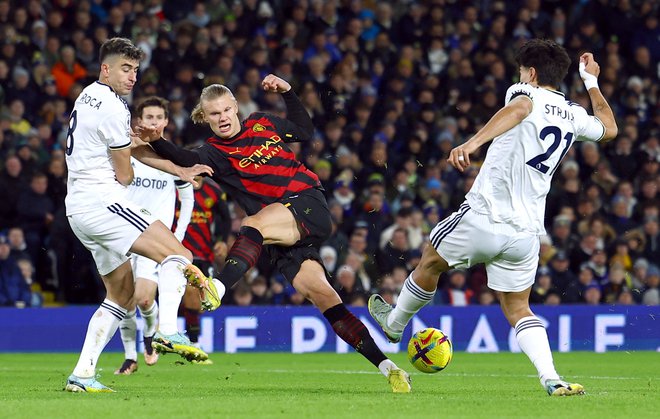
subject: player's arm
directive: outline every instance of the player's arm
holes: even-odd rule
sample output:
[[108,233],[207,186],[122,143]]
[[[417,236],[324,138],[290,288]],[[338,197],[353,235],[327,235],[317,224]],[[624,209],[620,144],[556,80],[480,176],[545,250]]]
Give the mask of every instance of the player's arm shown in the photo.
[[134,176],[133,168],[130,161],[131,153],[130,147],[119,149],[110,149],[111,158],[117,181],[126,187],[132,183]]
[[177,226],[174,235],[179,241],[183,241],[192,215],[194,204],[194,192],[191,183],[178,180],[175,181],[180,201],[180,207],[179,216],[177,220]]
[[289,83],[273,74],[269,74],[262,82],[262,86],[265,91],[280,93],[285,103],[287,110],[287,120],[277,120],[277,128],[285,134],[282,137],[285,142],[309,141],[313,138],[314,130],[313,122],[298,97],[292,89]]
[[134,174],[130,159],[132,141],[130,137],[130,114],[127,110],[123,109],[118,112],[111,113],[99,122],[97,130],[109,151],[116,180],[121,184],[127,186],[133,181]]
[[579,68],[580,75],[584,82],[590,98],[595,118],[596,116],[604,126],[604,132],[600,141],[608,141],[614,139],[618,133],[618,128],[611,108],[602,94],[598,85],[597,80],[600,70],[598,63],[594,59],[591,53],[581,54]]
[[531,113],[533,106],[532,100],[527,95],[521,95],[510,100],[508,104],[501,109],[471,138],[463,144],[451,150],[450,154],[447,161],[458,170],[462,172],[469,166],[470,162],[469,155],[477,150],[484,144],[490,141],[496,137],[508,131],[520,123]]

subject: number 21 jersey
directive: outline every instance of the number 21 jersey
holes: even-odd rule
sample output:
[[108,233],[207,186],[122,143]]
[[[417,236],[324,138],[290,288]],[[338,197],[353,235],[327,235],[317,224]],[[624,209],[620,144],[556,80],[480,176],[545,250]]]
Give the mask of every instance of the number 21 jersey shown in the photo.
[[562,93],[523,83],[516,83],[507,90],[505,104],[522,95],[532,101],[533,105],[532,111],[521,123],[494,139],[488,150],[486,158],[474,183],[466,198],[471,208],[478,213],[487,214],[492,222],[510,224],[518,231],[541,235],[545,233],[544,223],[545,201],[551,185],[552,176],[574,141],[598,141],[603,137],[605,130],[603,124],[578,104],[566,100]]

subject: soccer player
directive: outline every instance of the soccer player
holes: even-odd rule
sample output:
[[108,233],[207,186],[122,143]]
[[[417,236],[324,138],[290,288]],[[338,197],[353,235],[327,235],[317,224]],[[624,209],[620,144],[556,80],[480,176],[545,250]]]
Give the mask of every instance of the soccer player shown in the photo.
[[[213,248],[217,241],[227,241],[231,225],[231,221],[227,199],[227,195],[213,179],[200,177],[197,181],[200,185],[194,188],[194,205],[191,218],[183,241],[184,246],[192,252],[194,265],[198,267],[205,275],[212,276],[214,255]],[[186,332],[192,343],[197,344],[201,332],[200,323],[200,314],[201,306],[198,292],[187,286],[183,299],[183,313],[186,325]]]
[[243,219],[240,233],[228,254],[225,265],[219,275],[220,280],[201,277],[197,272],[186,270],[189,282],[199,282],[203,287],[203,305],[207,308],[217,308],[226,290],[233,286],[257,261],[264,245],[272,261],[300,294],[310,300],[323,314],[338,335],[372,363],[386,376],[393,392],[411,392],[410,381],[407,373],[400,369],[380,351],[364,324],[346,308],[328,280],[319,253],[319,247],[329,236],[331,229],[330,213],[317,176],[296,159],[286,143],[311,140],[314,129],[312,121],[288,82],[271,74],[264,78],[262,85],[265,91],[281,93],[287,108],[287,120],[264,113],[252,113],[242,124],[238,116],[238,104],[232,92],[226,86],[215,84],[204,88],[191,116],[194,123],[207,123],[215,135],[197,150],[185,150],[159,138],[154,131],[143,130],[141,137],[149,141],[157,153],[179,165],[188,166],[203,163],[213,168],[213,177],[248,215]]
[[[158,264],[145,256],[131,255],[131,262],[135,284],[134,299],[125,317],[120,321],[119,328],[125,352],[125,361],[115,374],[129,375],[138,370],[136,344],[137,323],[136,318],[136,304],[144,321],[143,339],[144,343],[144,357],[146,365],[154,365],[158,359],[158,353],[152,348],[152,342],[156,329],[159,314],[158,305],[155,301],[156,292],[163,282],[159,281]],[[181,181],[173,175],[148,166],[132,157],[131,162],[134,172],[134,178],[128,189],[128,200],[148,211],[170,229],[175,219],[175,205],[177,190],[181,205],[177,214],[175,236],[181,242],[192,214],[193,204],[193,189],[190,183]],[[168,116],[168,103],[165,99],[153,96],[142,100],[136,108],[138,125],[146,124],[157,127],[162,132],[169,122]],[[160,298],[167,298],[172,295],[161,289]],[[195,292],[196,301],[199,305],[199,298]],[[172,310],[168,315],[177,315]]]
[[448,162],[462,172],[470,165],[470,154],[493,139],[477,178],[459,210],[437,224],[430,234],[430,245],[425,248],[420,263],[407,279],[394,308],[377,295],[372,295],[369,301],[369,311],[392,342],[400,341],[403,330],[413,316],[434,297],[440,274],[451,268],[466,268],[482,262],[486,265],[489,287],[498,292],[502,310],[511,326],[515,328],[518,343],[537,369],[541,384],[551,396],[584,394],[583,386],[562,381],[555,369],[547,335],[543,323],[530,311],[529,298],[539,260],[539,236],[545,234],[544,225],[545,198],[550,188],[552,176],[573,142],[611,140],[617,135],[617,127],[612,111],[598,88],[597,79],[600,69],[590,52],[580,56],[580,74],[588,91],[595,116],[590,116],[581,106],[567,100],[557,89],[569,68],[570,60],[564,48],[552,41],[538,39],[527,42],[517,53],[521,82],[513,85],[507,90],[505,106],[494,115],[483,128],[465,143],[451,150]]
[[[69,171],[65,203],[68,220],[76,236],[92,254],[107,291],[107,297],[91,318],[79,360],[68,380],[64,389],[73,392],[113,392],[96,379],[96,365],[101,352],[125,316],[133,298],[134,284],[131,267],[127,254],[136,253],[160,263],[164,294],[161,298],[159,332],[153,340],[185,357],[208,358],[205,353],[190,345],[189,340],[177,331],[176,314],[186,280],[182,271],[192,260],[192,256],[165,225],[153,217],[149,211],[132,203],[126,198],[128,185],[133,181],[134,174],[131,162],[130,112],[127,103],[120,97],[132,91],[143,52],[125,38],[112,38],[103,43],[100,49],[100,67],[99,79],[85,88],[77,98],[70,116],[66,142],[66,160]],[[210,168],[201,166],[185,169],[168,162],[152,159],[151,164],[160,169],[179,176],[182,180],[193,181],[193,176],[201,172],[210,173]],[[143,161],[149,163],[148,155]]]

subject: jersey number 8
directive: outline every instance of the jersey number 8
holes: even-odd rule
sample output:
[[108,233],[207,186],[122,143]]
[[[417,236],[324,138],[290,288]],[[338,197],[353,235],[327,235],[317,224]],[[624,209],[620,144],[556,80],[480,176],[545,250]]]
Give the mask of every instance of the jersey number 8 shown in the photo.
[[71,115],[69,121],[69,125],[66,138],[66,154],[71,155],[73,150],[74,142],[73,132],[75,131],[77,124],[77,110],[74,110]]

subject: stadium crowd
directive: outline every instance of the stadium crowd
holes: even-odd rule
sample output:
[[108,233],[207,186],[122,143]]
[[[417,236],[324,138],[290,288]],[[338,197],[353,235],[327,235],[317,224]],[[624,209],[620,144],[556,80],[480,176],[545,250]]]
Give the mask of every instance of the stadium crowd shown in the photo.
[[[516,81],[515,49],[532,37],[550,38],[565,46],[575,61],[561,88],[569,99],[589,109],[589,100],[577,71],[577,58],[581,52],[592,51],[601,67],[600,86],[619,123],[619,136],[609,144],[577,143],[556,172],[546,211],[547,235],[541,237],[541,257],[531,301],[541,304],[660,304],[660,118],[659,87],[660,35],[658,3],[650,0],[548,0],[488,1],[466,0],[387,1],[363,0],[261,0],[188,2],[155,0],[55,0],[44,5],[40,0],[0,0],[0,305],[32,306],[66,303],[98,303],[102,289],[92,259],[70,230],[63,210],[66,191],[65,145],[69,112],[82,87],[98,78],[98,46],[114,35],[133,39],[146,53],[130,105],[149,95],[160,95],[170,100],[170,122],[165,136],[182,145],[198,145],[212,133],[191,123],[189,116],[204,85],[222,82],[235,92],[242,117],[258,110],[282,113],[285,105],[276,95],[265,95],[259,84],[271,71],[290,82],[314,121],[316,133],[312,143],[293,145],[300,158],[321,178],[333,217],[333,234],[320,253],[339,295],[349,304],[364,305],[371,291],[392,299],[419,258],[431,227],[460,206],[479,169],[485,150],[472,157],[473,166],[462,175],[444,161],[450,149],[469,138],[501,107],[506,89]],[[234,304],[305,304],[304,300],[264,259],[233,289]],[[450,305],[495,304],[495,295],[487,288],[484,268],[446,273],[433,303]],[[233,237],[217,242],[214,249],[216,269],[221,268]],[[222,221],[236,233],[244,213],[231,203],[230,218]]]

